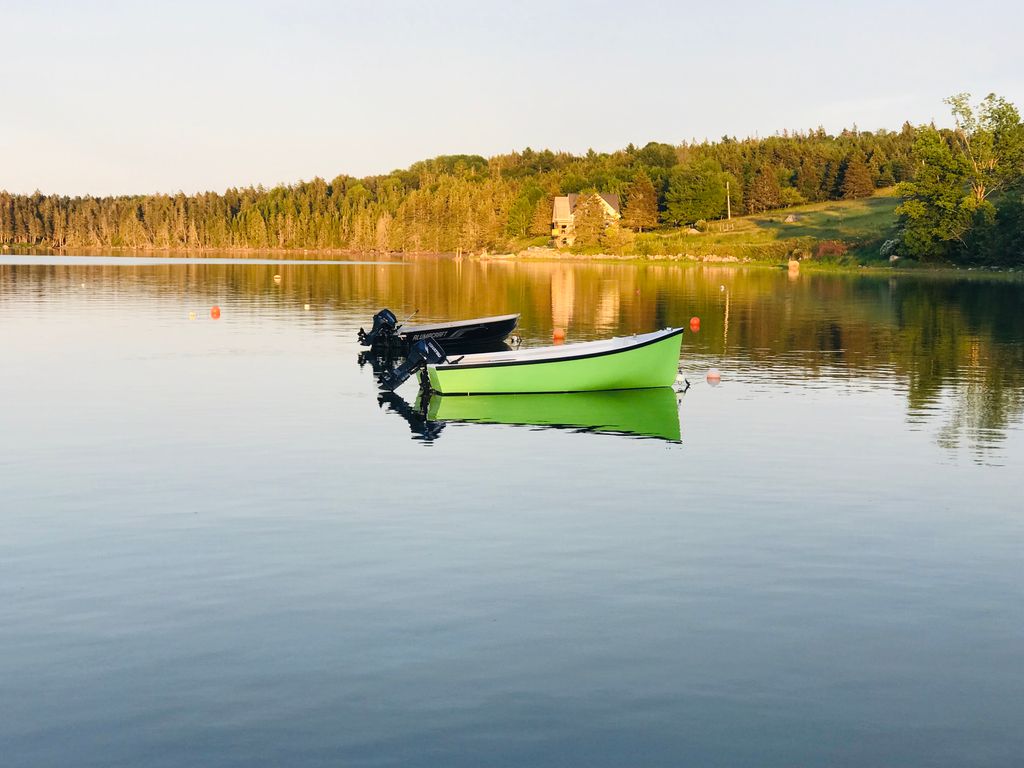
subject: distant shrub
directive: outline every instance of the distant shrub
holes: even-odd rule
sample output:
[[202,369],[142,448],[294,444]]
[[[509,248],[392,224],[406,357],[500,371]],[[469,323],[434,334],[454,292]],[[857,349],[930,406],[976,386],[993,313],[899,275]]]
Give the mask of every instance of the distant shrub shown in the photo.
[[814,252],[814,258],[819,260],[826,259],[839,259],[846,255],[849,249],[847,245],[841,241],[831,240],[817,242]]
[[612,224],[606,228],[601,240],[601,245],[613,251],[614,253],[621,254],[635,250],[636,234],[631,230],[621,227],[617,224]]
[[801,205],[807,202],[806,198],[795,188],[786,186],[788,187],[782,187],[780,197],[782,207]]
[[700,219],[695,222],[694,227],[696,229],[700,232],[708,232],[709,228],[708,222],[704,219]]

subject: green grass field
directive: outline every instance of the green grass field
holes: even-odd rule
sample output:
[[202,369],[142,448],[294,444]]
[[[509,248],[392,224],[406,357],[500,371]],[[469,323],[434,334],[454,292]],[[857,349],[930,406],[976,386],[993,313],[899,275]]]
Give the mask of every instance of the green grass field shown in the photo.
[[[839,249],[825,247],[826,252],[848,250],[845,255],[837,252],[822,259],[834,261],[878,261],[878,247],[893,234],[896,223],[895,209],[900,201],[893,190],[880,190],[875,196],[863,199],[817,203],[783,209],[750,216],[736,217],[729,221],[709,222],[707,231],[697,234],[682,229],[660,230],[640,235],[636,242],[636,249],[641,255],[674,254],[733,256],[743,259],[782,261],[796,255],[814,259],[822,242],[833,241],[843,244]],[[785,223],[788,216],[795,216],[796,222]]]

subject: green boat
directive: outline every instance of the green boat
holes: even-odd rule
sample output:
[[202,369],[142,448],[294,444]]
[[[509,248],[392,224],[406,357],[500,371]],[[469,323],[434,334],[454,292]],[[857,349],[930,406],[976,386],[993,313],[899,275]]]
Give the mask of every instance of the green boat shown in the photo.
[[429,396],[425,418],[431,422],[460,422],[519,425],[571,429],[654,438],[675,442],[681,439],[678,407],[676,393],[671,387],[568,393],[528,394],[511,397],[505,395]]
[[504,394],[572,392],[669,387],[676,381],[683,328],[669,328],[652,333],[580,343],[493,353],[472,354],[426,365],[430,389],[440,394]]

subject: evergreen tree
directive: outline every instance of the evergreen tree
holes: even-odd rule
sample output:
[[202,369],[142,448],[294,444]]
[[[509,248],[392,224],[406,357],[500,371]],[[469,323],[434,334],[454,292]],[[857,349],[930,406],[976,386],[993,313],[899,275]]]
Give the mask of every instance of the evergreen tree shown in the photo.
[[811,155],[802,159],[796,176],[796,188],[805,200],[814,201],[821,199],[821,188],[825,170],[824,165],[818,157]]
[[882,149],[876,149],[871,154],[869,161],[869,166],[871,174],[876,186],[882,188],[893,186],[897,182],[893,170],[893,166]]
[[622,224],[626,227],[641,232],[645,229],[650,229],[656,226],[658,221],[658,208],[657,193],[653,184],[647,173],[641,170],[636,175],[626,192],[626,198],[622,213]]
[[692,164],[678,167],[672,173],[666,195],[666,205],[665,218],[667,222],[677,225],[690,224],[702,219],[720,218],[726,211],[726,180],[720,165],[715,160],[704,160]]
[[829,159],[825,165],[818,194],[816,199],[821,200],[837,199],[839,192],[839,183],[841,163],[838,159]]
[[579,196],[573,214],[575,238],[575,245],[586,247],[600,245],[606,226],[606,216],[604,204],[597,193],[592,193]]
[[851,153],[846,162],[841,185],[842,198],[847,199],[852,199],[872,196],[874,189],[870,171],[863,152],[858,149]]
[[748,211],[755,214],[779,207],[781,203],[781,187],[779,183],[777,168],[770,165],[762,165],[756,171],[746,192],[746,206]]
[[726,172],[724,176],[727,186],[728,197],[730,201],[730,205],[728,209],[732,216],[742,215],[746,212],[743,185],[732,173]]
[[553,213],[553,196],[547,195],[543,195],[537,202],[535,206],[529,229],[529,234],[533,236],[550,236],[552,231]]

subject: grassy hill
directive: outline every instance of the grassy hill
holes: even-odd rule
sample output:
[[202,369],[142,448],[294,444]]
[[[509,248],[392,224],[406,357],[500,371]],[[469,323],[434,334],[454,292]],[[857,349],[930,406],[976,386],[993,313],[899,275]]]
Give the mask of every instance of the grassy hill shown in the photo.
[[816,203],[722,221],[709,222],[705,231],[699,233],[686,229],[659,230],[638,236],[634,249],[641,255],[668,255],[681,254],[699,257],[713,256],[755,260],[784,261],[794,256],[805,259],[844,263],[862,263],[879,260],[878,250],[882,243],[893,235],[896,223],[895,207],[901,202],[892,189],[878,191],[872,198]]

